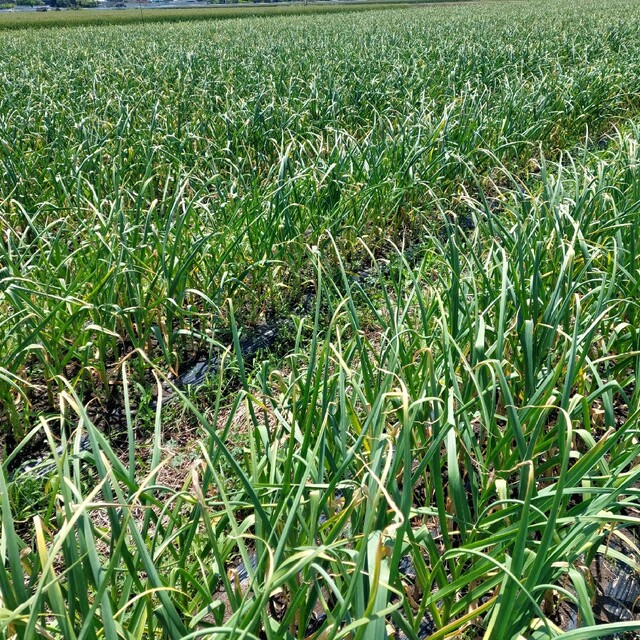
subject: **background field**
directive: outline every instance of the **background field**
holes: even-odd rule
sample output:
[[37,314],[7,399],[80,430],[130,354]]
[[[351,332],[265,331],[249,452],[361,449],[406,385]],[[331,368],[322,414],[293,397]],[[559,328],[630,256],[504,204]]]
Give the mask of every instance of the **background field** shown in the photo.
[[0,627],[6,637],[113,638],[545,638],[638,637],[639,411],[639,265],[640,9],[630,0],[588,2],[534,0],[216,21],[0,30],[0,424],[5,450],[1,476]]
[[428,0],[422,3],[415,0],[390,0],[386,2],[378,2],[374,0],[348,0],[340,2],[313,2],[307,3],[300,0],[270,6],[262,3],[257,5],[247,2],[211,6],[201,5],[174,8],[170,5],[166,6],[143,4],[127,2],[127,10],[101,7],[88,10],[66,10],[58,12],[53,10],[43,13],[36,12],[35,9],[22,12],[0,12],[0,30],[9,29],[32,29],[66,26],[109,25],[164,22],[184,22],[253,17],[274,17],[290,15],[313,15],[321,13],[339,13],[376,10],[405,7],[412,5],[425,5],[438,4],[447,0]]

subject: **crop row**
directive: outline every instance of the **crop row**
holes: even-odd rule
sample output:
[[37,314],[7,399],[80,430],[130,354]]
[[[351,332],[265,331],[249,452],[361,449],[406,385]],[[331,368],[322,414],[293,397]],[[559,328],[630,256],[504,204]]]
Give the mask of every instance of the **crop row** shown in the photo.
[[[396,640],[593,638],[639,631],[633,596],[638,565],[640,368],[638,231],[639,203],[640,14],[631,0],[580,3],[540,1],[199,23],[0,32],[0,381],[1,425],[7,452],[0,471],[0,635],[16,638],[224,638]],[[251,366],[242,358],[245,329],[276,317],[291,331],[277,354],[260,353]],[[204,353],[216,355],[201,393],[171,387],[171,381]],[[39,439],[53,455],[45,477],[15,470],[22,455]],[[603,565],[632,587],[620,599],[602,577]],[[184,441],[173,452],[168,437]]]

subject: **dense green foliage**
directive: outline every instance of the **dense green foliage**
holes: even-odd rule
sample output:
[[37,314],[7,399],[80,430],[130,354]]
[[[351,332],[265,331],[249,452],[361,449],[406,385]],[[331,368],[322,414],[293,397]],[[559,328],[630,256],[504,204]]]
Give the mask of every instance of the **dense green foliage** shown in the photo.
[[15,5],[22,6],[41,6],[45,3],[41,1],[43,0],[17,0]]
[[[0,15],[0,30],[33,29],[72,26],[116,25],[163,22],[185,22],[233,19],[255,17],[270,17],[304,15],[313,15],[329,13],[348,13],[364,11],[381,10],[410,5],[417,0],[388,0],[382,3],[375,0],[355,0],[344,3],[313,2],[306,4],[301,1],[290,4],[267,6],[262,5],[256,6],[249,2],[231,3],[227,6],[183,8],[149,8],[144,5],[124,11],[120,9],[101,9],[95,12],[73,12],[69,11],[41,13],[15,13]],[[57,7],[70,6],[70,0],[57,0]],[[425,0],[426,4],[438,3],[445,0]]]
[[[422,638],[427,620],[436,638],[558,638],[561,606],[572,603],[581,630],[562,637],[588,638],[640,628],[634,621],[594,629],[592,559],[606,548],[636,569],[639,559],[614,550],[639,525],[638,373],[640,365],[637,234],[640,212],[640,13],[632,0],[508,3],[230,21],[0,32],[0,224],[0,400],[7,443],[20,445],[3,464],[0,623],[7,636],[83,638],[304,638],[317,612],[327,616],[314,638]],[[170,403],[151,403],[152,390],[208,349],[223,351],[222,365],[199,395],[176,391]],[[239,356],[244,327],[298,312],[276,356],[245,363]],[[13,458],[41,437],[64,450],[44,487],[28,476],[8,479]],[[180,483],[171,482],[165,434],[182,428],[194,433],[193,460]],[[123,437],[101,414],[121,406]],[[250,576],[245,584],[232,568],[241,558]],[[139,443],[151,433],[153,442],[144,456]],[[299,303],[313,290],[310,314]],[[400,570],[409,557],[412,575]]]

